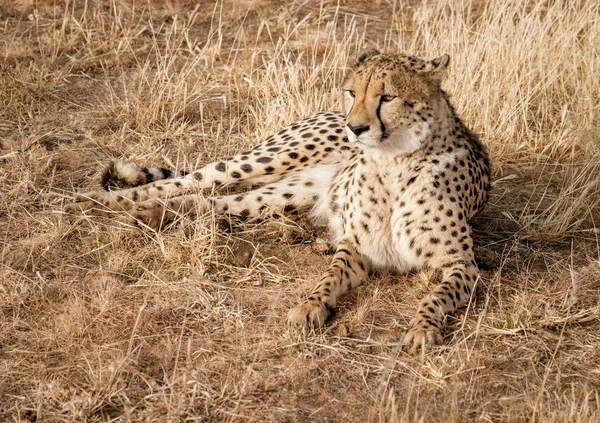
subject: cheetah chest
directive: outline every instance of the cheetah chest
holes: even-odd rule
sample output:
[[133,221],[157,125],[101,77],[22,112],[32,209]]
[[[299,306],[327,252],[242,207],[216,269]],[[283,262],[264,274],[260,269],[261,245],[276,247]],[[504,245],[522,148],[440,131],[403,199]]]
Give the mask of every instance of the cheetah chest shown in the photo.
[[346,181],[341,180],[340,184],[347,186],[342,200],[340,226],[338,230],[343,237],[351,240],[362,255],[368,258],[374,267],[381,268],[394,268],[400,271],[408,271],[419,264],[412,256],[405,241],[405,228],[415,222],[408,216],[403,216],[404,210],[417,208],[417,180],[423,177],[409,171],[412,167],[410,161],[403,157],[390,160],[384,160],[367,156],[358,159],[354,168],[348,175]]

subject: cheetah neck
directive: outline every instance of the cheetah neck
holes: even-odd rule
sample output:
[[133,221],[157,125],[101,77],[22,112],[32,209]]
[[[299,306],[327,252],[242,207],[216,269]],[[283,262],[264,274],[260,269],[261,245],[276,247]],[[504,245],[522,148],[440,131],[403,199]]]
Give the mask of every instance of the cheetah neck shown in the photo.
[[412,154],[414,152],[422,148],[431,134],[431,126],[426,122],[419,122],[419,123],[409,128],[402,128],[396,131],[384,142],[377,146],[376,149],[381,151],[383,154],[400,155]]
[[367,154],[376,156],[380,158],[410,155],[426,146],[430,146],[440,139],[449,134],[449,128],[446,122],[453,121],[454,114],[445,97],[433,110],[434,118],[428,121],[420,121],[409,127],[397,129],[383,142],[376,146],[360,145]]

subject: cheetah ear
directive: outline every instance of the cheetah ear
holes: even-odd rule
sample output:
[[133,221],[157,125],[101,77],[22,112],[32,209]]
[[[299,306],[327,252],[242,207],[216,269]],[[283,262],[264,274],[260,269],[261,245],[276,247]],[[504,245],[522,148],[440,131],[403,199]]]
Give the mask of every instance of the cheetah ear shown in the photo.
[[369,48],[362,50],[359,54],[357,60],[357,64],[363,63],[369,59],[377,55],[381,54],[380,51],[374,48]]
[[428,71],[429,75],[434,79],[441,81],[445,77],[450,60],[450,57],[447,53],[437,58],[433,59],[429,62],[430,64]]

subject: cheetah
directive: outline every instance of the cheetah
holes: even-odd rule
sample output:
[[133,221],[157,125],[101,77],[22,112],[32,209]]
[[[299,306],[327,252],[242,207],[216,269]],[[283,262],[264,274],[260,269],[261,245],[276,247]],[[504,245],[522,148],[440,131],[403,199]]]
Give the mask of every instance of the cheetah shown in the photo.
[[[105,186],[116,180],[130,186],[126,189],[78,194],[68,210],[103,208],[126,211],[135,220],[155,230],[181,213],[213,211],[251,218],[263,216],[265,212],[281,213],[310,208],[313,218],[329,227],[335,251],[331,264],[305,301],[288,311],[287,321],[290,325],[311,328],[322,326],[333,313],[339,296],[360,284],[372,270],[385,269],[406,272],[427,268],[441,271],[441,281],[420,303],[403,339],[403,347],[413,355],[443,342],[444,317],[467,303],[480,275],[475,259],[470,221],[484,207],[490,188],[490,163],[485,147],[458,117],[441,85],[449,64],[448,54],[429,61],[400,54],[385,54],[373,49],[362,52],[349,72],[343,85],[345,113],[322,112],[286,127],[251,150],[207,165],[186,175],[153,168],[145,169],[130,163],[115,162],[106,173]],[[226,187],[253,186],[251,190],[228,195],[204,197],[201,191]]]

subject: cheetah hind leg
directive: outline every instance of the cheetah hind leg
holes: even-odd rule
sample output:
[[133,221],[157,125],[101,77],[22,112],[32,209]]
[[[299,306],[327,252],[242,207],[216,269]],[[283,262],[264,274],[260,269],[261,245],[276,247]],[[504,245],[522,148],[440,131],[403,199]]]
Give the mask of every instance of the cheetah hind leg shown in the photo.
[[191,194],[174,197],[170,199],[152,199],[137,203],[130,213],[133,223],[140,222],[149,227],[156,230],[173,220],[178,214],[187,213],[205,212],[211,209],[218,213],[227,213],[249,219],[261,217],[267,212],[276,213],[281,213],[304,209],[312,206],[325,191],[334,170],[332,166],[323,166],[323,171],[305,171],[277,182],[269,184],[248,192],[222,196],[204,197],[200,194]]
[[[184,176],[164,169],[152,168],[143,168],[123,162],[109,166],[102,181],[105,188],[109,188],[118,182],[131,188],[109,191],[93,191],[74,195],[74,203],[65,206],[64,211],[75,212],[90,210],[113,210],[117,211],[130,210],[135,203],[157,198],[172,198],[201,190],[225,187],[237,187],[241,185],[262,185],[282,180],[284,177],[314,169],[321,165],[338,165],[347,159],[345,154],[337,154],[346,151],[352,155],[353,148],[343,143],[343,117],[338,114],[316,115],[290,125],[252,149],[239,154],[207,165]],[[321,125],[318,146],[305,138],[310,132],[303,131],[314,124]],[[322,125],[327,121],[327,126]]]
[[[68,212],[79,212],[91,210],[106,211],[104,210],[125,211],[130,210],[138,203],[155,199],[174,198],[195,191],[218,188],[225,186],[236,186],[242,183],[269,183],[282,178],[278,173],[266,173],[266,170],[256,167],[250,172],[243,172],[235,155],[234,157],[224,161],[210,163],[193,173],[168,179],[160,179],[153,182],[141,185],[138,184],[142,177],[140,168],[130,163],[123,166],[116,170],[115,166],[107,168],[108,175],[103,178],[111,181],[115,178],[121,179],[125,177],[124,185],[132,185],[131,188],[109,191],[94,191],[74,194],[74,203],[66,205],[64,209]],[[147,209],[153,204],[159,205],[162,201],[155,201],[142,206]],[[103,180],[104,186],[110,187],[111,182]],[[117,176],[113,177],[116,171]]]
[[179,215],[195,216],[198,211],[207,210],[210,204],[201,194],[189,194],[167,199],[155,198],[136,203],[125,219],[126,222],[135,226],[142,225],[156,231],[170,223]]
[[479,272],[475,263],[461,261],[449,267],[442,269],[442,283],[436,286],[433,291],[422,300],[415,316],[412,320],[403,341],[403,348],[412,355],[416,355],[420,352],[424,352],[434,345],[439,345],[443,343],[442,330],[444,317],[467,303],[474,288]]
[[[109,191],[94,191],[74,194],[74,203],[66,205],[64,209],[68,212],[78,212],[90,210],[102,211],[106,210],[125,211],[132,209],[136,203],[153,199],[168,198],[174,198],[194,191],[218,188],[226,186],[233,187],[244,185],[257,184],[262,185],[278,181],[283,179],[287,168],[283,166],[283,162],[288,156],[272,152],[270,156],[266,156],[269,160],[256,156],[264,153],[264,145],[259,145],[251,151],[234,156],[224,160],[211,163],[187,175],[168,179],[160,179],[150,183],[139,184],[143,178],[147,178],[144,174],[143,169],[130,163],[118,166],[114,165],[106,170],[102,182],[105,187],[110,187],[115,179],[124,180],[123,184],[132,186],[131,188]],[[312,169],[308,167],[302,170],[294,169],[293,175],[304,174]],[[251,166],[248,161],[250,154],[258,159]],[[327,167],[332,165],[317,165],[313,170],[319,167]],[[151,173],[152,168],[146,170]],[[148,203],[143,207],[149,207]]]
[[323,326],[327,319],[333,315],[337,297],[360,284],[366,277],[368,272],[366,260],[359,254],[349,241],[342,241],[339,245],[329,268],[312,291],[307,300],[288,312],[287,323],[292,326],[307,328],[314,328]]

